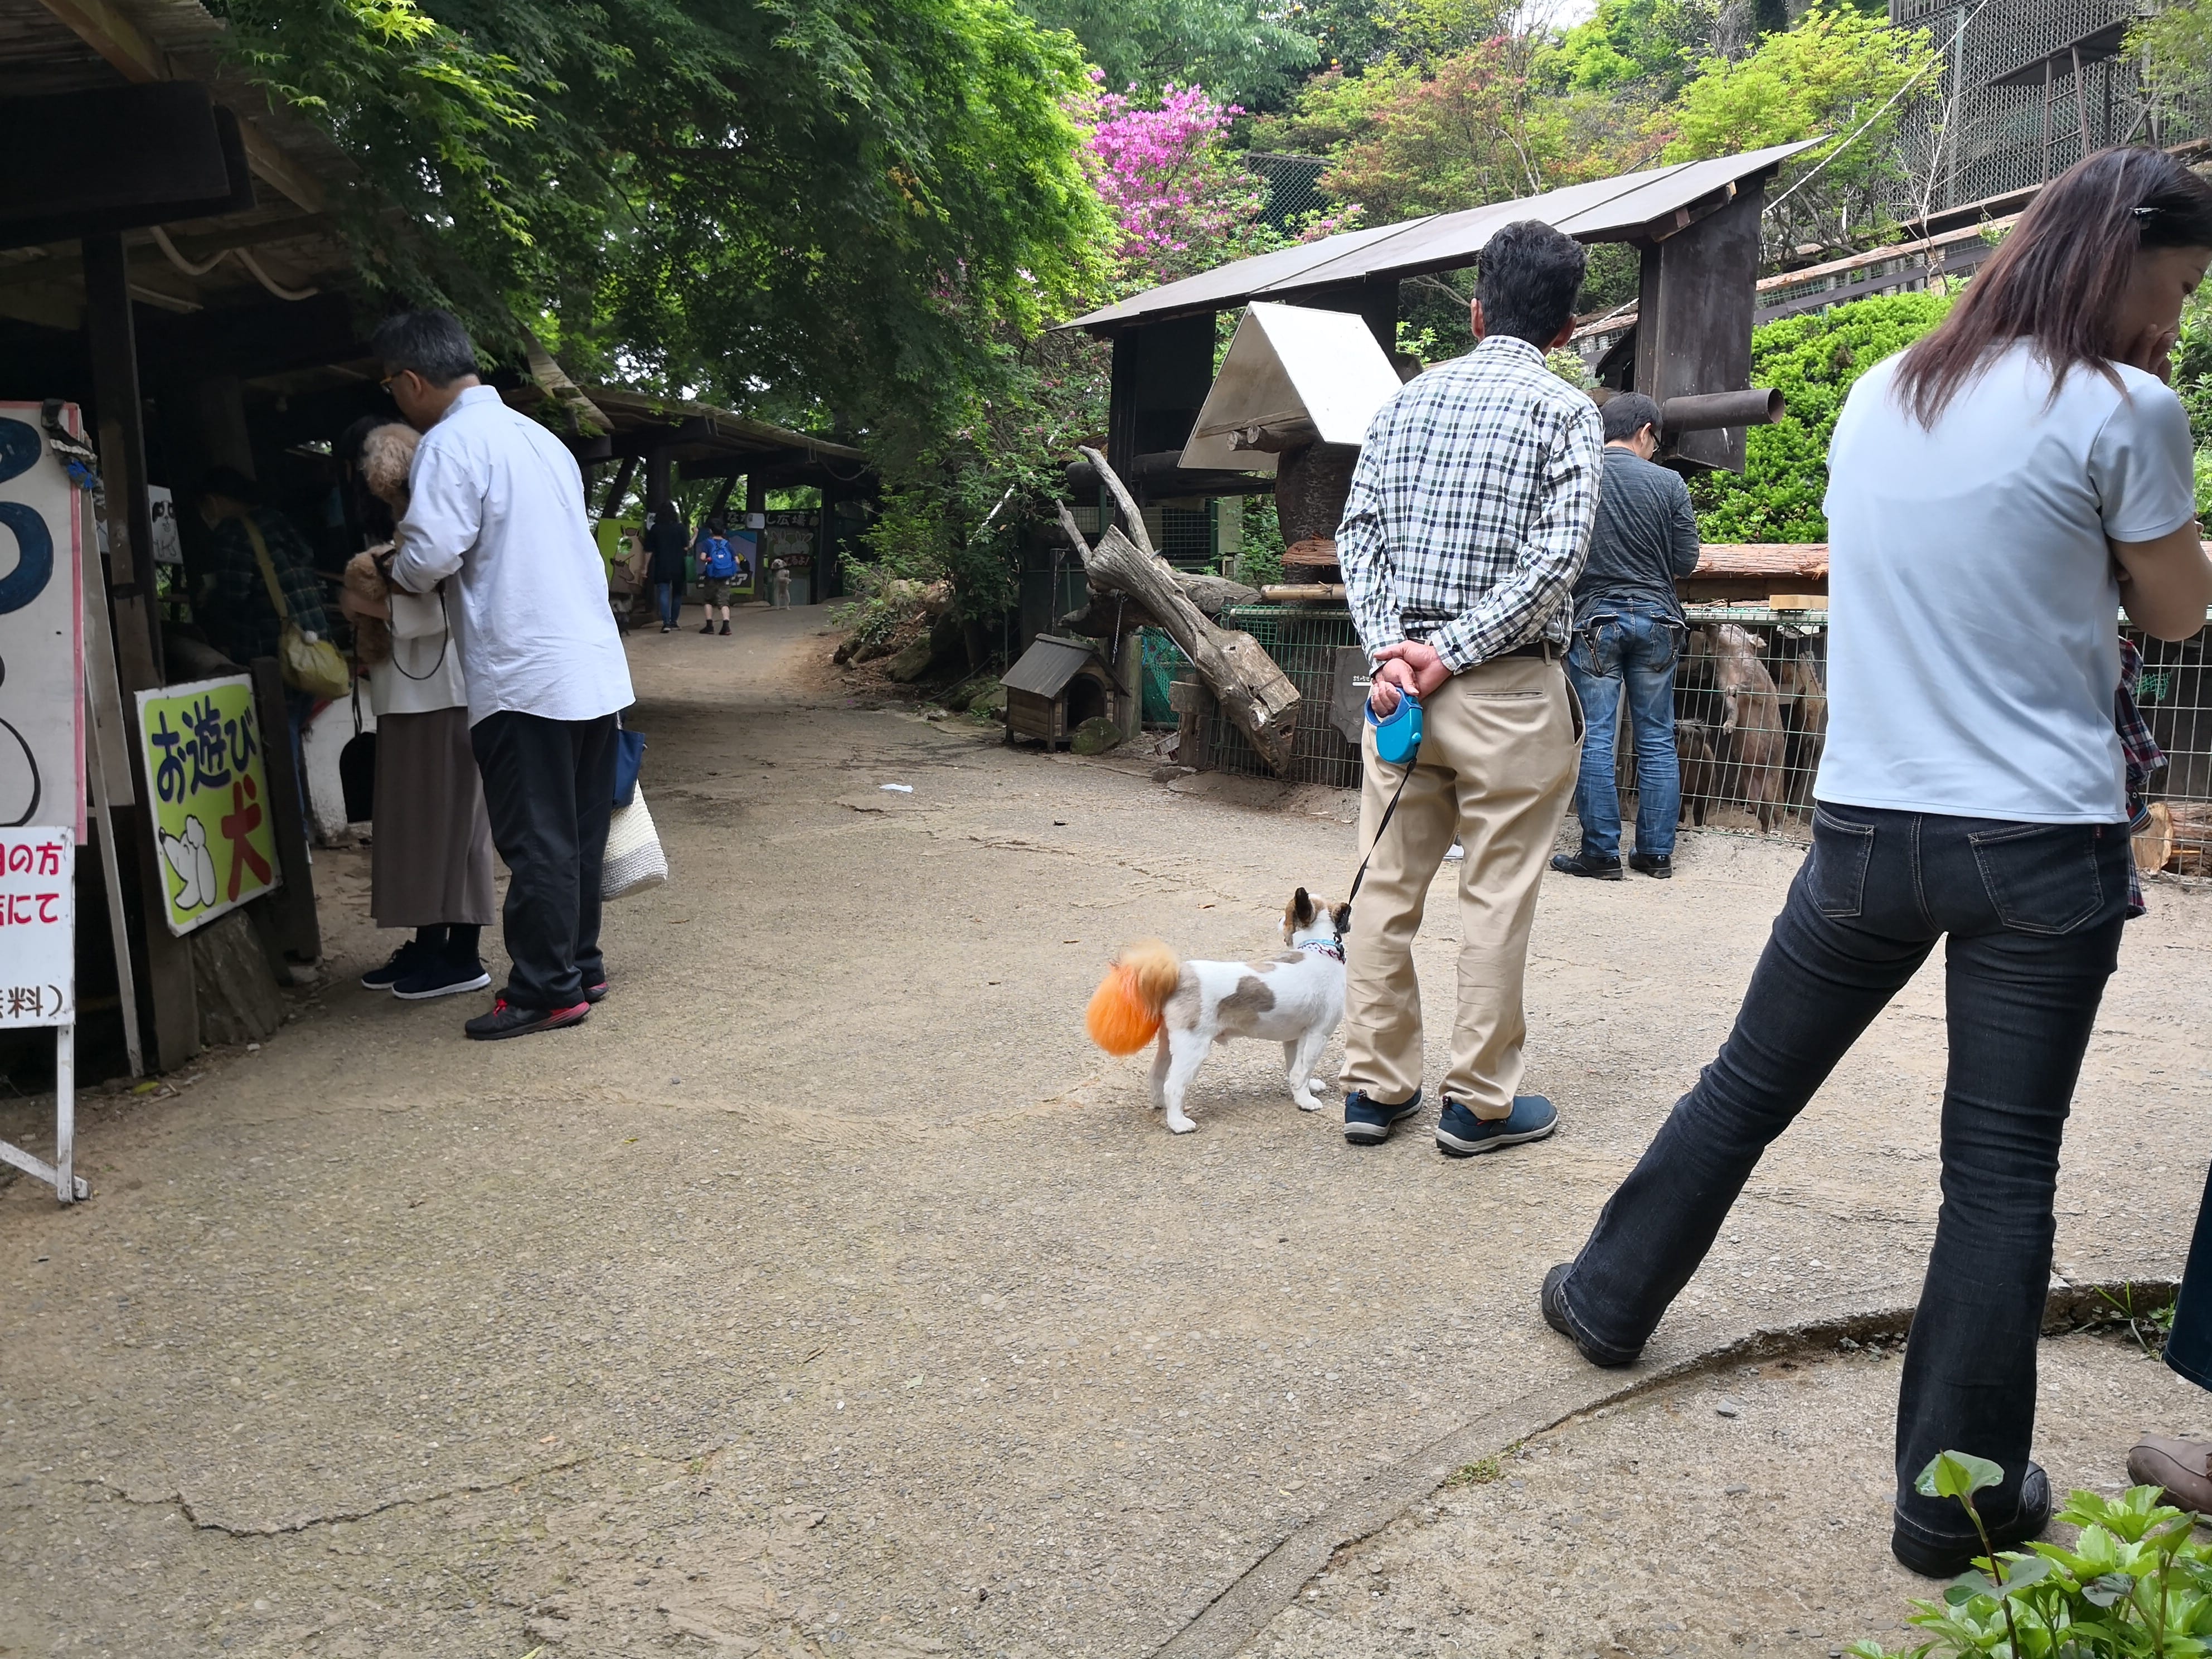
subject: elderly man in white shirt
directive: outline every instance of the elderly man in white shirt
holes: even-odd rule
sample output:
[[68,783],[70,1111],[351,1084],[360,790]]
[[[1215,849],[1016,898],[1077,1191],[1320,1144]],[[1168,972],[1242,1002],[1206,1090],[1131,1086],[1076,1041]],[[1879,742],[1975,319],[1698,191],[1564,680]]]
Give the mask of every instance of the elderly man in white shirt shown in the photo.
[[501,919],[511,973],[492,1010],[465,1023],[470,1038],[499,1039],[578,1024],[607,990],[599,940],[601,867],[613,793],[617,712],[634,701],[630,678],[607,596],[605,568],[585,516],[580,471],[568,450],[543,426],[510,410],[477,376],[473,345],[450,313],[425,310],[388,318],[374,337],[389,389],[404,417],[425,434],[410,470],[411,502],[399,526],[392,580],[398,588],[424,593],[453,578],[453,637],[465,675],[471,741],[482,775],[494,842],[511,876]]

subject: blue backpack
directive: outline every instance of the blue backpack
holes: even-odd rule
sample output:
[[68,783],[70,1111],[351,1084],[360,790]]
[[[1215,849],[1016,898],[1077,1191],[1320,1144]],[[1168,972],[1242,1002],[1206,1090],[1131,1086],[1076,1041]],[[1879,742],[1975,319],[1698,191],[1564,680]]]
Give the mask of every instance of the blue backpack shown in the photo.
[[706,547],[707,556],[705,574],[709,579],[721,580],[732,579],[738,574],[738,563],[735,551],[727,539],[720,535],[708,538]]

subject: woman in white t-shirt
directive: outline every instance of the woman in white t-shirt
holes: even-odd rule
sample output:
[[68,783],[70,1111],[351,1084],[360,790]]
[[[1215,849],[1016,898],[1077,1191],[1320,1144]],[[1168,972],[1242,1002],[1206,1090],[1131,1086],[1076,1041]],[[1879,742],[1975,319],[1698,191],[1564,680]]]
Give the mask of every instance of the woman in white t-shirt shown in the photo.
[[2166,380],[2182,305],[2212,263],[2212,188],[2162,153],[2130,149],[2094,154],[2044,190],[1936,331],[1857,380],[1839,417],[1830,449],[1830,726],[1815,789],[1814,837],[1728,1040],[1611,1201],[1578,1257],[1547,1275],[1542,1310],[1595,1364],[1632,1362],[1703,1258],[1765,1146],[1790,1124],[1860,1034],[1945,937],[1950,1067],[1942,1116],[1943,1204],[1900,1385],[1893,1551],[1905,1565],[1936,1577],[1959,1572],[1982,1548],[1956,1503],[1919,1496],[1914,1479],[1937,1452],[1952,1448],[1995,1460],[2005,1478],[1978,1505],[1999,1549],[2038,1534],[2051,1510],[2048,1479],[2031,1461],[2037,1340],[2051,1267],[2055,1185],[2063,1125],[2121,931],[2130,855],[2116,711],[2118,609],[2158,638],[2185,639],[2204,625],[2212,575],[2194,520],[2189,424]]

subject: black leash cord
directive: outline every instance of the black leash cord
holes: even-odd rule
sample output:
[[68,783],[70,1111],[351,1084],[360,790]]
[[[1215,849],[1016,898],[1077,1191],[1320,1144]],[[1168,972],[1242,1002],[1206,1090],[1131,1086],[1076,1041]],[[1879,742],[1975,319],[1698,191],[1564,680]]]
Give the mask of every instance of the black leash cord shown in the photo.
[[1385,832],[1416,763],[1413,759],[1407,763],[1400,781],[1378,825],[1376,835],[1360,866],[1346,901],[1347,905],[1355,901],[1373,854]]

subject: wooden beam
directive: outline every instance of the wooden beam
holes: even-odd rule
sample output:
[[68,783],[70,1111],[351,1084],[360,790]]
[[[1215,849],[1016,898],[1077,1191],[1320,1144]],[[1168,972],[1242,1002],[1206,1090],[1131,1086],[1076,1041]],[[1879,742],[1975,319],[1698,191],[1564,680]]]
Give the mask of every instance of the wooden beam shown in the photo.
[[173,78],[167,56],[124,14],[106,0],[41,0],[46,9],[128,80],[138,84]]
[[278,147],[250,119],[242,114],[238,116],[242,140],[252,173],[307,213],[322,214],[328,209],[327,197],[320,184]]
[[[98,416],[98,448],[106,493],[117,662],[126,714],[136,710],[133,692],[165,684],[156,601],[140,391],[132,313],[119,235],[87,237],[83,245],[87,322]],[[162,898],[167,886],[150,828],[155,795],[145,769],[143,746],[134,735],[130,741],[137,803],[117,833],[131,842],[140,902],[138,933],[146,963],[138,981],[151,1015],[149,1055],[156,1070],[174,1070],[200,1048],[198,1003],[188,943],[168,932]]]
[[[108,0],[41,0],[46,9],[132,83],[145,83],[178,78],[166,53]],[[245,115],[238,115],[240,134],[252,173],[311,214],[325,212],[328,201],[319,183],[301,168]]]

